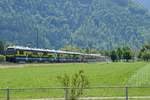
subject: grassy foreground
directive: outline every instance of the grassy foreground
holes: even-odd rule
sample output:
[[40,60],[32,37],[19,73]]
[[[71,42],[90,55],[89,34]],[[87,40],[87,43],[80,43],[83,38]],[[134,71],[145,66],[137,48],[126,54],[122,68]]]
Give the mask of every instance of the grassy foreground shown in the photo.
[[[60,87],[60,85],[57,79],[57,76],[60,76],[66,73],[70,75],[78,71],[79,70],[84,70],[89,79],[91,87],[92,86],[150,86],[150,63],[141,62],[138,62],[134,63],[108,63],[110,64],[104,63],[98,63],[78,64],[38,64],[24,65],[20,65],[23,67],[17,67],[19,68],[13,66],[13,68],[4,68],[4,65],[0,70],[0,88],[27,88],[48,87]],[[32,91],[13,91],[12,94],[15,97],[28,97],[32,98],[47,97],[47,96],[52,97],[62,97],[64,91],[62,90],[48,90],[44,91],[40,90],[39,91],[35,90],[30,90]],[[86,96],[124,96],[125,94],[124,89],[94,89],[90,90],[86,90]],[[150,95],[150,89],[130,89],[129,91],[130,95]],[[1,92],[0,92],[1,95],[5,93]]]

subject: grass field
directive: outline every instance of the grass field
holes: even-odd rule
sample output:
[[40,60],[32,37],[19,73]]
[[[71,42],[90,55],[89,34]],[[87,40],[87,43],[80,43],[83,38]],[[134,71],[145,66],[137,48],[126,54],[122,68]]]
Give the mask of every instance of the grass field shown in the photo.
[[[90,86],[150,86],[150,63],[140,62],[136,62],[134,63],[108,63],[110,64],[105,63],[101,63],[75,64],[41,64],[21,65],[13,65],[13,67],[9,66],[8,64],[6,69],[4,65],[0,65],[0,88],[28,88],[47,87],[60,87],[60,85],[57,79],[57,76],[60,76],[66,73],[70,75],[78,71],[79,70],[84,70],[85,73],[88,77],[90,82]],[[112,96],[124,96],[124,89],[96,89],[92,90],[87,90],[86,94],[84,95],[91,96],[107,96],[105,95]],[[41,93],[31,91],[33,97],[43,97],[47,95],[56,97],[60,97],[63,96],[63,91],[57,90],[53,91],[50,92],[52,93],[48,93],[40,92]],[[132,95],[142,95],[140,96],[146,95],[150,95],[150,89],[130,89],[129,92]],[[20,94],[21,97],[22,96],[28,96],[25,94]],[[19,95],[19,94],[15,93],[12,95]]]

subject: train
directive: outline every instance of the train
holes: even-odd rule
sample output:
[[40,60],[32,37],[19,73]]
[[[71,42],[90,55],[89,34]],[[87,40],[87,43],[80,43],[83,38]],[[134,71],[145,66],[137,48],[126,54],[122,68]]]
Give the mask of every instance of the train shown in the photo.
[[108,58],[104,56],[103,56],[100,54],[89,54],[78,52],[67,51],[57,50],[44,49],[38,48],[34,48],[19,46],[9,46],[6,51],[5,53],[6,59],[7,62],[22,63],[20,62],[24,63],[41,62],[41,63],[45,62],[52,63],[59,63],[76,62],[104,62],[108,61]]

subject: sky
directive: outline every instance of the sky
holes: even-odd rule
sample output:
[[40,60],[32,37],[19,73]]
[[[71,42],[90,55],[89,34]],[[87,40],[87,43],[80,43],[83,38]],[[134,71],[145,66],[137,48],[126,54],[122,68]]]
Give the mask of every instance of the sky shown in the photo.
[[143,5],[144,5],[144,7],[148,8],[150,11],[150,0],[135,0],[137,1]]

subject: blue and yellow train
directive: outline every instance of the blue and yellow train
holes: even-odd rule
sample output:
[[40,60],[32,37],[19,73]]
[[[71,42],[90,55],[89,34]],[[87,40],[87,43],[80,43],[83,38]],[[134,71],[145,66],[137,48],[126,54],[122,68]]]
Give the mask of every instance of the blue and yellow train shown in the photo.
[[106,57],[103,56],[99,54],[88,54],[76,52],[72,52],[56,50],[44,49],[33,48],[17,46],[10,46],[12,47],[8,47],[6,51],[6,61],[10,62],[14,62],[18,63],[19,62],[25,62],[29,63],[34,62],[46,62],[57,63],[74,62],[98,62],[107,61]]

